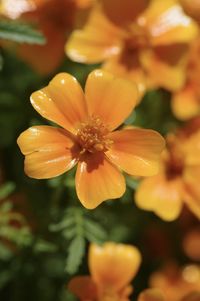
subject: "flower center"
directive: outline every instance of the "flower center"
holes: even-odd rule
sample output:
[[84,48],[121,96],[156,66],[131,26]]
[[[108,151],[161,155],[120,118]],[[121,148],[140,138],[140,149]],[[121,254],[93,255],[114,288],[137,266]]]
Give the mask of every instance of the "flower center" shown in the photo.
[[77,135],[78,141],[82,148],[82,153],[86,152],[87,151],[91,153],[98,152],[105,152],[109,148],[113,141],[109,139],[107,135],[108,135],[110,131],[109,130],[107,126],[103,123],[99,117],[96,117],[92,116],[85,122],[81,123],[77,132]]
[[149,35],[145,27],[138,21],[138,23],[134,23],[129,29],[128,31],[129,33],[125,43],[125,47],[131,52],[132,51],[146,47],[149,45]]

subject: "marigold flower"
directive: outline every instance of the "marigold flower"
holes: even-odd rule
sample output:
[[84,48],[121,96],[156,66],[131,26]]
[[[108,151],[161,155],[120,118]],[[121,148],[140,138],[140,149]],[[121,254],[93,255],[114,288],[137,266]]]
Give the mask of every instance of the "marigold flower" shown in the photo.
[[[192,212],[199,218],[200,216],[200,192],[198,183],[200,179],[199,143],[200,131],[199,129],[193,129],[189,126],[175,134],[171,134],[167,136],[167,148],[163,152],[160,172],[155,176],[144,179],[139,186],[135,196],[136,203],[140,208],[151,211],[155,213],[164,220],[171,221],[178,217],[184,203],[185,203]],[[190,133],[188,129],[192,130]]]
[[78,163],[75,181],[78,197],[84,206],[88,208],[94,208],[107,199],[117,198],[123,195],[125,188],[125,180],[118,168],[132,175],[145,176],[157,174],[159,166],[159,156],[164,146],[164,140],[156,131],[140,129],[117,130],[113,132],[127,117],[133,109],[137,101],[137,90],[133,83],[120,78],[116,78],[111,74],[101,70],[94,70],[88,77],[85,89],[85,96],[80,86],[74,77],[66,73],[57,74],[47,87],[35,92],[31,96],[31,102],[34,108],[44,117],[63,127],[64,129],[47,126],[33,126],[21,134],[17,141],[22,152],[25,156],[25,172],[31,177],[39,179],[55,177],[69,170]]
[[185,78],[184,65],[185,67],[187,44],[196,37],[198,31],[198,27],[192,19],[184,14],[182,7],[178,4],[176,0],[167,0],[163,1],[155,0],[148,1],[144,0],[136,0],[134,1],[126,0],[122,2],[119,0],[111,1],[101,0],[101,5],[97,3],[91,13],[87,23],[82,30],[75,30],[71,37],[66,44],[66,53],[74,61],[86,63],[96,63],[103,62],[103,68],[116,74],[130,79],[137,83],[141,97],[147,86],[156,87],[163,87],[173,91],[178,89],[183,85]]
[[130,245],[117,244],[108,242],[101,246],[93,244],[90,246],[88,262],[89,262],[89,268],[91,276],[81,276],[75,277],[69,282],[68,286],[69,290],[75,294],[81,301],[126,301],[131,300],[128,298],[132,291],[132,286],[129,284],[136,274],[141,262],[141,255],[137,248]]
[[199,54],[200,48],[200,37],[192,43],[190,51],[188,56],[188,62],[186,70],[186,76],[187,78],[184,86],[178,91],[173,94],[172,101],[172,109],[174,113],[177,118],[183,120],[187,120],[199,115],[200,113],[200,81],[199,77],[200,71]]
[[[161,289],[164,293],[166,300],[175,301],[193,301],[192,297],[199,295],[200,291],[200,266],[191,264],[186,266],[181,269],[174,265],[170,265],[164,269],[153,273],[150,279],[150,286],[154,288]],[[199,292],[198,295],[194,292]],[[195,301],[200,299],[194,299]]]

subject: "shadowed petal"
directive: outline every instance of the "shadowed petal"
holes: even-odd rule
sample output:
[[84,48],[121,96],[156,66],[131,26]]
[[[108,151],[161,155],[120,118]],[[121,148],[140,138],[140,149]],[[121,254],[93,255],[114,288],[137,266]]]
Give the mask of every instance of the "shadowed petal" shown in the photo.
[[184,176],[185,191],[184,196],[184,200],[187,205],[192,212],[199,218],[200,218],[200,187],[199,183],[200,181],[200,165],[196,165],[198,166],[189,166],[185,169]]
[[129,24],[135,21],[138,16],[146,9],[149,3],[149,0],[123,0],[123,2],[120,0],[101,0],[103,7],[104,13],[108,16],[111,21],[115,23],[119,26],[124,26]]
[[78,276],[71,279],[68,285],[68,289],[77,297],[82,301],[88,300],[89,301],[96,300],[97,296],[97,291],[96,284],[95,284],[90,276]]
[[137,176],[149,176],[153,175],[157,173],[159,169],[159,161],[160,155],[163,149],[165,144],[164,140],[160,134],[152,130],[148,130],[140,129],[134,128],[136,129],[129,129],[118,131],[113,132],[109,134],[109,138],[113,141],[111,148],[106,152],[106,156],[115,164],[123,170],[129,174]]
[[92,209],[96,207],[105,200],[119,198],[124,194],[125,190],[125,181],[123,176],[118,169],[114,166],[106,159],[102,153],[97,153],[93,154],[89,154],[84,156],[82,160],[78,164],[76,175],[76,188],[78,197],[85,208]]
[[85,92],[88,109],[90,115],[98,116],[109,128],[111,130],[117,127],[127,118],[134,108],[137,102],[138,98],[138,92],[135,84],[130,81],[120,78],[116,77],[110,73],[106,71],[102,70],[94,70],[88,77],[86,84]]

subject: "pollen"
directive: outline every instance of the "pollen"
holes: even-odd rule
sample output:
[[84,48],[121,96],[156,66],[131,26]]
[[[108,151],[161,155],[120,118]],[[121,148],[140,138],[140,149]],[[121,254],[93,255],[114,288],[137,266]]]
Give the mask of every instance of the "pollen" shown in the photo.
[[109,149],[110,145],[111,146],[112,142],[113,141],[108,138],[108,135],[110,132],[107,126],[103,123],[99,117],[96,117],[92,116],[85,122],[81,123],[78,129],[77,134],[78,141],[81,147],[82,147],[82,151],[83,153],[87,151],[92,153],[99,152],[104,152]]

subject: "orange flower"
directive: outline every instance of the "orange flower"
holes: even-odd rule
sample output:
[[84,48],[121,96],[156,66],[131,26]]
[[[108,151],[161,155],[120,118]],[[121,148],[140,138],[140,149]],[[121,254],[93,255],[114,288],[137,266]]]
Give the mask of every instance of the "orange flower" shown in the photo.
[[[190,265],[185,266],[182,269],[170,264],[167,268],[153,273],[150,279],[150,286],[154,288],[161,289],[164,293],[166,300],[175,301],[186,301],[193,300],[192,297],[199,295],[200,292],[200,267],[196,265]],[[200,300],[200,299],[193,299],[196,300]],[[198,294],[194,292],[199,292]]]
[[34,23],[45,36],[47,41],[45,45],[35,45],[23,44],[18,46],[17,51],[18,55],[34,69],[43,75],[48,74],[58,68],[64,58],[64,47],[67,37],[73,26],[75,19],[75,15],[79,7],[80,9],[89,6],[89,0],[16,0],[3,0],[0,6],[0,14],[13,19],[19,18],[24,21]]
[[183,85],[185,78],[184,70],[187,45],[196,37],[198,30],[197,24],[184,14],[182,9],[176,0],[164,0],[166,1],[153,0],[149,1],[145,0],[124,0],[123,2],[120,0],[101,0],[101,6],[98,2],[92,11],[88,21],[82,30],[76,30],[69,39],[66,45],[66,53],[74,61],[85,63],[96,63],[103,62],[103,68],[118,75],[127,77],[137,83],[140,92],[140,96],[142,96],[147,86],[156,87],[163,87],[173,91],[178,89]]
[[110,243],[106,243],[102,246],[98,246],[94,244],[91,245],[89,251],[89,268],[91,276],[81,276],[75,277],[69,282],[68,286],[69,290],[75,294],[81,301],[126,301],[131,300],[128,298],[132,291],[132,286],[128,284],[135,277],[141,262],[141,256],[137,248],[129,245]]
[[199,128],[195,130],[188,126],[188,129],[186,128],[174,135],[168,135],[167,140],[167,148],[162,155],[162,167],[158,175],[144,179],[139,186],[135,196],[136,204],[143,209],[152,211],[165,220],[170,221],[178,217],[184,202],[197,217],[200,217],[200,191],[199,187],[200,173],[199,146],[200,132]]
[[190,53],[189,51],[188,65],[186,70],[187,80],[185,84],[182,89],[174,93],[172,100],[172,109],[176,117],[182,120],[186,120],[199,115],[200,113],[200,80],[199,76],[200,72],[199,53],[200,49],[200,36],[191,46]]
[[132,111],[137,101],[137,91],[133,83],[120,78],[116,78],[111,74],[101,70],[94,70],[88,77],[85,89],[85,96],[80,86],[74,77],[66,73],[62,73],[55,76],[48,86],[32,94],[31,101],[34,108],[44,117],[60,125],[63,129],[47,126],[34,126],[22,133],[18,139],[18,143],[25,157],[25,172],[31,177],[40,179],[54,177],[62,174],[78,164],[75,181],[78,197],[84,206],[88,208],[96,208],[103,200],[121,197],[125,190],[125,180],[119,168],[132,175],[147,176],[157,174],[159,166],[159,156],[164,146],[164,139],[156,132],[151,130],[131,129],[111,132],[118,127]]

